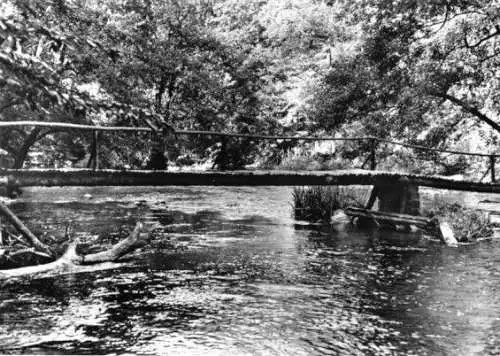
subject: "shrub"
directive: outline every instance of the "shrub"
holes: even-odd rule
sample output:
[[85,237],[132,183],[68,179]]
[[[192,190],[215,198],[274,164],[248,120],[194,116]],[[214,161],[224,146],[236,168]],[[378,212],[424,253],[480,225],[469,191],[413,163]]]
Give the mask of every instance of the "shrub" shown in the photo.
[[454,233],[457,240],[463,242],[476,240],[480,238],[486,238],[493,235],[493,230],[492,225],[489,221],[488,214],[484,212],[466,208],[456,203],[450,203],[443,201],[435,201],[431,209],[423,212],[423,215],[429,217],[435,217],[443,221],[447,221],[452,227]]

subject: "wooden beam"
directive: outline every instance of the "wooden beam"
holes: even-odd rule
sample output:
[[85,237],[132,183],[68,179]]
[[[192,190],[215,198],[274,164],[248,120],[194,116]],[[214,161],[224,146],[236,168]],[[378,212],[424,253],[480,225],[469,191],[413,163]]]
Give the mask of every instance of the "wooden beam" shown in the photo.
[[423,217],[405,214],[382,212],[358,208],[350,207],[345,210],[346,215],[353,217],[364,217],[374,219],[379,222],[391,222],[397,224],[405,224],[414,225],[420,227],[427,227],[431,223],[432,219]]
[[115,170],[100,170],[94,171],[87,169],[50,170],[46,169],[14,170],[5,169],[0,171],[0,184],[22,187],[31,186],[182,186],[194,185],[201,186],[306,186],[331,185],[372,185],[381,183],[388,184],[398,181],[402,177],[407,177],[410,184],[450,190],[483,192],[490,193],[500,193],[500,184],[453,180],[449,178],[365,170],[309,171],[188,171],[154,171],[132,170],[123,171]]
[[360,208],[350,207],[344,210],[345,214],[350,217],[360,217],[367,218],[375,222],[377,225],[386,223],[398,225],[411,225],[434,232],[436,236],[448,246],[457,246],[458,244],[453,232],[450,224],[445,221],[440,221],[436,218],[429,218],[411,215],[376,211]]

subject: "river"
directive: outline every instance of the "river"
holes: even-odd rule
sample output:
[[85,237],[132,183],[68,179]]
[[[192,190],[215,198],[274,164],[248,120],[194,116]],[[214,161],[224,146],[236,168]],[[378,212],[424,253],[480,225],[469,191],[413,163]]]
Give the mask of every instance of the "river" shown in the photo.
[[[418,235],[383,231],[369,232],[347,227],[339,230],[297,224],[291,217],[291,189],[284,187],[155,187],[105,188],[62,188],[30,189],[11,206],[36,233],[62,237],[68,223],[84,245],[107,245],[123,237],[140,219],[153,231],[151,243],[137,251],[118,269],[10,284],[0,288],[0,349],[1,353],[205,355],[500,355],[500,240],[492,239],[452,248]],[[461,194],[459,198],[474,206],[483,196]]]

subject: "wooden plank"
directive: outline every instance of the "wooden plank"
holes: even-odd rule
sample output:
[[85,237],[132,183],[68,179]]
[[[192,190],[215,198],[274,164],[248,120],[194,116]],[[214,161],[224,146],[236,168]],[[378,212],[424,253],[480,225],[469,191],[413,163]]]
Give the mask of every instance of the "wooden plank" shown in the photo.
[[379,171],[359,170],[313,171],[186,171],[102,170],[93,171],[89,169],[47,169],[13,170],[5,169],[0,171],[0,185],[27,186],[169,186],[205,185],[210,186],[280,186],[357,185],[372,185],[382,182],[386,183],[396,182],[402,177],[406,177],[412,184],[442,189],[496,193],[500,193],[500,183],[488,183],[461,181],[440,177],[432,177]]
[[345,213],[349,216],[354,217],[363,217],[373,219],[379,222],[389,222],[397,224],[416,225],[414,226],[425,227],[431,223],[431,219],[423,217],[405,214],[392,213],[376,211],[366,209],[349,207],[351,208],[345,209]]
[[121,171],[115,170],[101,170],[93,171],[89,169],[63,170],[0,170],[0,177],[6,176],[9,184],[20,186],[121,186],[167,186],[171,185],[178,186],[196,185],[219,186],[280,186],[315,185],[350,185],[353,181],[361,184],[368,185],[372,183],[373,177],[363,170],[357,173],[350,171],[344,175],[337,172],[295,172],[273,171],[173,171],[158,170],[156,171],[134,170]]
[[376,223],[390,223],[402,225],[413,225],[422,228],[430,229],[430,231],[434,231],[439,239],[449,246],[457,246],[458,244],[450,224],[448,222],[424,217],[405,214],[392,213],[376,211],[365,209],[349,207],[344,211],[347,216],[354,217],[362,217],[372,219]]

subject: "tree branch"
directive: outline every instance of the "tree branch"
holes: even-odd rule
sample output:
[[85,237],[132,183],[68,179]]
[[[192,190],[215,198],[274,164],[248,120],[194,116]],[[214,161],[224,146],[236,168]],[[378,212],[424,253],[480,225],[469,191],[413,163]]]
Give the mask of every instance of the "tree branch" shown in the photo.
[[18,100],[12,100],[7,103],[6,103],[1,106],[0,107],[0,112],[2,112],[6,109],[10,107],[21,103],[22,102],[19,98]]
[[140,232],[143,227],[141,223],[137,223],[134,229],[130,235],[126,239],[121,241],[114,245],[111,249],[101,252],[93,254],[89,254],[84,256],[83,257],[82,263],[87,264],[99,263],[104,262],[111,262],[115,261],[122,256],[134,250],[140,240]]
[[469,44],[469,42],[467,39],[467,33],[464,33],[464,39],[465,47],[469,49],[472,49],[478,46],[492,38],[497,36],[500,35],[500,28],[495,28],[495,31],[488,35],[480,39],[475,43],[473,44]]
[[464,101],[446,93],[434,93],[435,96],[445,99],[457,105],[467,112],[473,115],[481,121],[487,124],[500,133],[500,124],[494,121],[484,114],[476,107],[470,105]]
[[138,242],[142,240],[140,232],[143,224],[137,223],[135,228],[129,237],[113,246],[112,248],[104,252],[82,256],[76,252],[77,242],[74,241],[70,243],[65,253],[58,259],[50,263],[4,270],[0,270],[0,281],[24,277],[33,278],[37,278],[69,273],[92,272],[106,269],[119,267],[120,265],[112,262],[138,247]]
[[38,250],[47,254],[51,256],[55,256],[52,250],[38,239],[23,223],[5,204],[0,201],[0,214],[4,216],[29,242],[30,244]]

